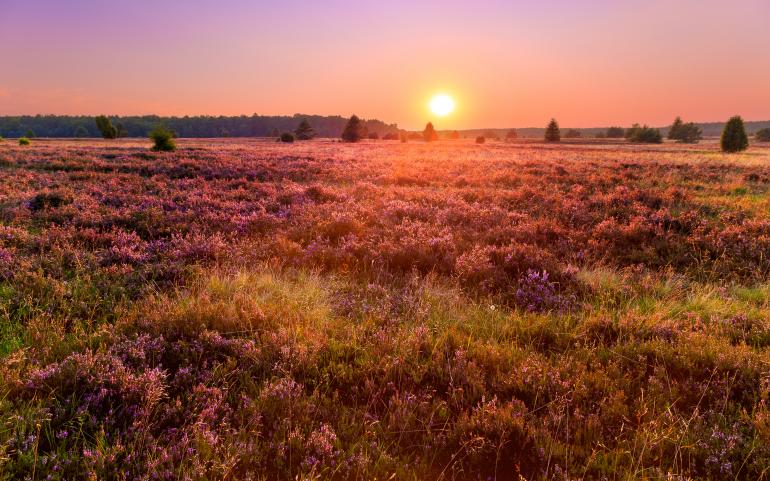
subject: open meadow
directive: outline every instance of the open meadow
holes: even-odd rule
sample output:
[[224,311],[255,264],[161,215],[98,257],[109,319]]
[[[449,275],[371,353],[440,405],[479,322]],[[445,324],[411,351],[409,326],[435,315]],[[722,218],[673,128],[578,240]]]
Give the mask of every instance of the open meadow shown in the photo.
[[0,480],[404,479],[510,480],[769,479],[770,466],[770,143],[736,154],[722,154],[715,143],[636,145],[623,142],[509,143],[365,141],[354,145],[322,140],[286,144],[262,140],[180,139],[176,153],[151,153],[147,140],[0,142]]

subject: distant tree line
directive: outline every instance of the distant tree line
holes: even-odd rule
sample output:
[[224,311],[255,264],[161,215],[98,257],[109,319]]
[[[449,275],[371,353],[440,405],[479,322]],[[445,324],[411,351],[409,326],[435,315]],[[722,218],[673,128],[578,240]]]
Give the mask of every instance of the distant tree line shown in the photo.
[[[126,117],[104,116],[112,125],[114,132],[108,132],[109,138],[132,137],[147,137],[156,126],[163,125],[178,137],[204,138],[209,137],[277,137],[284,132],[294,132],[302,121],[306,120],[312,127],[316,137],[339,138],[348,119],[338,116],[298,115],[292,116],[262,116],[258,115],[230,117],[220,116],[167,117],[153,116],[130,116]],[[12,116],[0,117],[0,136],[14,138],[25,136],[30,137],[97,138],[104,137],[104,133],[97,124],[94,116],[66,116],[38,115],[36,116]],[[368,133],[376,133],[381,138],[388,134],[398,135],[400,131],[397,125],[384,123],[378,120],[360,120]]]

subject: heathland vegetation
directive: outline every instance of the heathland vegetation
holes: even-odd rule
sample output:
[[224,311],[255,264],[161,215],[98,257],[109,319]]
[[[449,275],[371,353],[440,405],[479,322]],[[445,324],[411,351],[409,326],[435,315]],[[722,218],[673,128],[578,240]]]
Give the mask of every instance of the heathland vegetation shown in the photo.
[[476,143],[468,141],[366,143],[178,140],[176,152],[149,152],[146,141],[117,139],[90,145],[79,140],[0,144],[0,479],[409,479],[619,479],[766,479],[770,462],[770,150],[756,145],[748,153],[724,154],[712,143],[689,145]]

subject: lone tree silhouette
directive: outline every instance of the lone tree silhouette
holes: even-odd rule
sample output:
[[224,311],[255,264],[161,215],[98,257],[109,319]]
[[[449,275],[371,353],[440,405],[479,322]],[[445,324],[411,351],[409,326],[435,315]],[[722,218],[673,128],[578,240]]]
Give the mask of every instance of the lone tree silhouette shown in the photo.
[[430,121],[426,126],[423,132],[423,137],[426,142],[431,142],[437,140],[438,140],[438,135],[432,123]]
[[160,152],[168,152],[176,150],[176,144],[174,140],[174,133],[162,125],[158,125],[150,132],[149,137],[154,143],[152,150]]
[[356,142],[360,141],[363,136],[363,128],[361,120],[354,114],[349,120],[344,129],[342,133],[341,137],[344,142]]
[[544,138],[546,142],[559,142],[561,139],[561,135],[559,125],[555,119],[551,119],[546,129]]
[[724,128],[721,138],[721,149],[725,152],[737,152],[742,151],[748,148],[748,138],[745,129],[744,122],[740,116],[734,116],[728,120]]
[[308,119],[303,119],[295,131],[295,135],[296,139],[301,141],[306,140],[310,140],[315,137],[315,132],[313,128],[307,120]]
[[103,115],[101,115],[95,118],[96,125],[104,139],[115,139],[118,135],[118,131],[113,125],[109,118]]

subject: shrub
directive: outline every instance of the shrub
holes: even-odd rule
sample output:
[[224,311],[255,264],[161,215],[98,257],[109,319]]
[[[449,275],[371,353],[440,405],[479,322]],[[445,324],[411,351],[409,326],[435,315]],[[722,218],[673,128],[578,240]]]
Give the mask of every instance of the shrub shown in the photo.
[[702,137],[702,131],[695,123],[684,123],[680,117],[676,117],[675,121],[670,128],[668,134],[668,139],[675,140],[680,143],[697,143]]
[[546,142],[559,142],[561,139],[561,135],[559,125],[555,119],[551,119],[546,129],[544,138]]
[[361,121],[356,115],[352,115],[345,127],[342,133],[341,137],[344,142],[349,142],[353,143],[357,142],[361,140],[363,136],[363,126]]
[[19,138],[19,145],[22,146],[26,146],[30,145],[30,140],[26,137],[23,137]]
[[638,124],[634,124],[631,128],[626,131],[626,137],[630,142],[647,143],[662,143],[663,140],[662,135],[658,129],[652,128],[646,125],[642,126]]
[[518,138],[518,135],[516,130],[514,129],[510,129],[507,133],[505,138],[507,139],[505,140],[514,140]]
[[760,142],[770,142],[770,128],[765,128],[760,130],[755,133],[755,139]]
[[607,129],[606,136],[608,138],[624,138],[625,136],[625,129],[621,127],[610,127]]
[[475,142],[478,144],[484,144],[486,140],[484,136],[477,136]]
[[100,115],[95,118],[95,122],[100,132],[104,139],[113,139],[117,138],[118,134],[118,130],[114,126],[108,117],[104,115]]
[[315,137],[315,132],[313,128],[307,120],[304,118],[295,131],[296,139],[301,141],[310,140]]
[[165,127],[161,125],[158,125],[150,132],[149,137],[154,143],[152,150],[157,151],[162,151],[167,152],[176,150],[176,145],[173,139],[173,133]]
[[426,142],[430,142],[438,140],[438,135],[432,123],[430,121],[426,126],[423,132],[423,138]]
[[284,143],[293,143],[295,139],[295,137],[290,133],[282,133],[280,137],[280,141]]
[[574,129],[570,129],[565,133],[564,137],[567,138],[580,138],[582,137],[582,133],[578,130]]
[[734,116],[728,120],[723,131],[720,142],[722,151],[731,153],[745,150],[748,146],[748,138],[745,129],[744,122],[740,116]]

